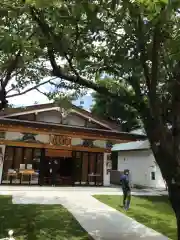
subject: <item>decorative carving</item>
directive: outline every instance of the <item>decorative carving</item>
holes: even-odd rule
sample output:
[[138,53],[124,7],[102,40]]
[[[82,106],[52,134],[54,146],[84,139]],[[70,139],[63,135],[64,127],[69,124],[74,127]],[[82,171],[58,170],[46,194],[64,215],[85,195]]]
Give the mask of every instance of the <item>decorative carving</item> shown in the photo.
[[49,143],[53,145],[70,146],[71,146],[71,138],[66,136],[60,135],[50,135],[50,141]]
[[113,144],[112,141],[108,140],[106,143],[106,148],[112,148]]
[[93,143],[93,140],[91,139],[84,139],[83,142],[82,146],[83,145],[85,147],[95,147]]
[[36,136],[38,136],[38,137],[42,135],[38,134],[29,133],[23,132],[25,133],[21,132],[20,133],[18,132],[14,132],[13,135],[17,134],[17,138],[11,137],[13,136],[9,136],[5,139],[9,140],[22,142],[35,143],[44,143],[36,139]]
[[100,146],[96,145],[96,141],[98,140],[94,139],[82,139],[82,141],[80,142],[77,143],[79,144],[73,144],[73,146],[79,146],[91,148],[101,148],[105,146]]
[[38,140],[36,140],[36,136],[39,134],[27,133],[21,133],[23,136],[21,138],[17,139],[14,140],[16,141],[20,141],[32,143],[42,143]]
[[23,133],[22,141],[33,141],[34,142],[35,141],[36,143],[36,137],[34,137],[38,134],[27,133]]

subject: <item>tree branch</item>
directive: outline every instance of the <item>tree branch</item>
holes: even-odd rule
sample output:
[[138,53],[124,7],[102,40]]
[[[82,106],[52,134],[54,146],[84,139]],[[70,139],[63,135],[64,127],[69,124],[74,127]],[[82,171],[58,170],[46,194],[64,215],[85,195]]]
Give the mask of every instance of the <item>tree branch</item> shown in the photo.
[[151,80],[151,91],[153,96],[152,96],[153,98],[156,97],[156,91],[158,76],[159,58],[160,57],[159,54],[161,46],[161,42],[162,43],[164,39],[162,32],[162,21],[164,21],[166,17],[166,13],[168,10],[169,6],[165,7],[167,8],[163,7],[162,8],[159,17],[159,18],[155,26],[153,34],[153,38],[152,53],[152,63]]
[[48,98],[48,95],[44,92],[40,91],[42,90],[36,89],[35,90],[44,95]]
[[[30,12],[33,19],[38,25],[39,26],[41,30],[44,35],[45,36],[50,40],[51,38],[50,31],[51,33],[50,28],[47,24],[44,24],[44,20],[43,22],[41,18],[41,21],[39,17],[38,18],[39,14],[40,16],[41,14],[42,13],[38,12],[37,11],[34,7],[30,7]],[[38,17],[37,15],[37,13],[38,13],[38,15]]]
[[[41,86],[50,82],[51,81],[53,80],[51,79],[50,79],[46,81],[38,84],[37,85],[32,87],[28,89],[23,91],[23,92],[18,93],[7,96],[6,97],[6,98],[10,98],[18,96],[23,95],[30,91],[34,90]],[[54,79],[57,77],[52,78]]]
[[156,24],[153,35],[153,39],[152,54],[152,63],[151,80],[151,84],[150,89],[152,97],[152,98],[156,97],[156,89],[157,85],[158,71],[159,55],[160,41],[160,37],[159,37],[161,33],[160,34],[160,30],[159,23]]
[[14,87],[6,91],[6,95],[7,94],[12,91],[16,89]]
[[146,52],[145,45],[143,37],[144,37],[143,28],[142,30],[143,26],[142,20],[140,14],[138,16],[138,22],[137,27],[138,25],[137,32],[138,46],[140,54],[140,58],[141,64],[143,68],[144,74],[146,81],[147,86],[149,91],[150,91],[150,75],[148,67],[146,63],[147,59],[146,56]]
[[8,83],[11,78],[11,76],[12,72],[16,69],[19,59],[21,52],[21,50],[19,50],[15,57],[12,61],[8,67],[6,72],[6,76],[3,82],[2,83],[2,88],[5,88],[6,87]]
[[146,62],[147,60],[145,44],[144,38],[143,25],[144,24],[142,20],[141,15],[139,8],[139,6],[133,3],[130,2],[132,1],[128,1],[129,8],[129,12],[132,19],[134,20],[135,24],[134,24],[136,35],[137,41],[137,45],[138,51],[140,54],[140,62],[142,66],[146,82],[146,84],[148,88],[148,91],[150,88],[150,76],[149,69]]
[[[57,77],[79,85],[88,88],[92,89],[104,95],[108,95],[114,98],[118,98],[121,99],[119,93],[114,93],[110,91],[107,87],[100,85],[92,81],[90,81],[80,76],[76,69],[74,67],[72,63],[72,60],[67,57],[67,53],[62,49],[60,49],[58,36],[54,33],[53,29],[49,26],[42,13],[31,7],[31,14],[33,18],[34,21],[36,21],[43,34],[47,40],[47,44],[46,44],[48,51],[48,55],[53,71],[52,70],[53,75]],[[59,49],[58,51],[62,50],[61,51],[68,62],[71,69],[74,74],[71,75],[64,72],[62,68],[57,64],[55,57],[54,49]],[[136,108],[135,100],[132,96],[131,102],[130,100],[127,104]]]
[[[55,45],[52,47],[51,44],[47,43],[48,53],[50,56],[52,51],[53,54],[53,48],[53,47],[61,51],[63,54],[69,65],[71,69],[75,74],[77,76],[79,75],[75,68],[74,67],[72,62],[73,56],[69,57],[67,52],[64,51],[63,46],[61,46],[61,49],[59,49],[60,46],[56,44],[56,43],[58,39],[58,44],[59,42],[58,36],[54,33],[52,28],[48,25],[42,13],[40,12],[38,12],[38,17],[37,14],[37,10],[33,8],[31,8],[31,14],[33,18],[37,23],[45,37],[48,37],[46,38]],[[78,27],[78,21],[76,25],[76,31],[75,44],[77,47],[78,40],[80,36],[79,28]],[[52,61],[51,64],[51,65],[55,66],[52,68],[55,69],[56,68],[54,63]],[[58,68],[60,69],[59,65]]]
[[68,62],[69,65],[71,69],[78,78],[79,74],[75,68],[74,67],[72,61],[73,58],[71,57],[70,59],[66,53],[65,56],[65,57]]
[[50,81],[49,83],[57,88],[57,89],[60,88],[68,89],[75,90],[75,86],[73,85],[69,86],[71,85],[67,85],[63,82],[64,83],[58,83],[60,84],[56,83]]
[[[61,68],[57,65],[54,54],[53,55],[52,51],[47,51],[50,53],[49,57],[51,64],[51,65],[53,69],[53,75],[57,77],[68,81],[72,83],[74,83],[87,88],[92,89],[104,95],[108,95],[112,97],[113,98],[117,98],[122,99],[119,97],[121,97],[118,93],[114,93],[112,92],[107,88],[105,86],[99,85],[96,83],[88,80],[84,78],[79,75],[77,76],[73,75],[69,75],[63,72]],[[132,98],[131,100],[127,100],[127,104],[134,107],[135,109],[136,105]]]
[[61,73],[61,69],[60,66],[57,65],[55,58],[54,53],[52,49],[51,47],[51,50],[48,46],[48,55],[53,71],[53,75],[57,76],[56,75],[56,71],[58,75],[59,73],[60,71]]

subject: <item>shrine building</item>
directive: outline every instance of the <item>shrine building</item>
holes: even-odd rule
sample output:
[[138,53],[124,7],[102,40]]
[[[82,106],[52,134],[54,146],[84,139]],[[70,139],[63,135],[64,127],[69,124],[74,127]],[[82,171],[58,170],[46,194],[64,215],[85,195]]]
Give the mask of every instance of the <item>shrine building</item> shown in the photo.
[[106,186],[110,185],[111,155],[111,148],[114,143],[123,143],[131,141],[144,140],[146,136],[121,132],[120,127],[115,125],[110,122],[98,118],[82,108],[72,105],[67,108],[60,107],[50,102],[49,104],[35,105],[22,108],[8,108],[1,112],[0,119],[0,184],[25,185],[51,185],[51,176],[49,173],[49,162],[54,159],[56,160],[56,185],[65,185],[69,186],[84,185],[91,185]]

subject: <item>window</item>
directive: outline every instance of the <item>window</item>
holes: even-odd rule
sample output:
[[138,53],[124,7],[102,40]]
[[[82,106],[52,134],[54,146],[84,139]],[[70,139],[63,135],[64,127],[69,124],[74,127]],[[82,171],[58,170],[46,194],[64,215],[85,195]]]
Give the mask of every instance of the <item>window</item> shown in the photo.
[[41,149],[36,149],[38,148],[34,149],[33,154],[33,159],[32,163],[34,171],[35,170],[39,170],[40,169],[40,165],[41,153]]
[[13,163],[14,148],[12,147],[7,146],[6,149],[4,160],[3,168],[3,172],[8,172],[8,169],[12,169],[14,164]]
[[151,172],[151,180],[155,180],[155,172]]
[[[3,179],[2,183],[9,183],[10,178],[8,178],[8,171],[13,170],[17,172],[18,172],[21,167],[21,165],[25,165],[25,168],[31,168],[35,171],[37,171],[40,169],[41,149],[34,148],[16,147],[7,146],[5,151],[5,155],[3,167]],[[20,181],[19,174],[17,179],[14,177],[11,182],[14,183],[20,183]],[[23,178],[24,183],[27,182],[28,182],[29,185],[29,180],[26,179],[26,177]],[[37,184],[38,182],[38,175],[37,175],[35,180],[34,183]]]

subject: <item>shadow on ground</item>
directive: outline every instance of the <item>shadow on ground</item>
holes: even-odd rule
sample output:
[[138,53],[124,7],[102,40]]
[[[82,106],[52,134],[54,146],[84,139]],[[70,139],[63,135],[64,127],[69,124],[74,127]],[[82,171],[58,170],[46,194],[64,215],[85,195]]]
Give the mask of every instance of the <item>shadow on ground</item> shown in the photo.
[[6,237],[9,229],[14,229],[14,236],[16,240],[46,240],[44,239],[59,240],[69,239],[78,240],[85,240],[89,239],[88,235],[81,227],[78,223],[68,211],[60,205],[38,205],[34,204],[24,205],[12,205],[12,198],[9,196],[0,196],[0,238]]

